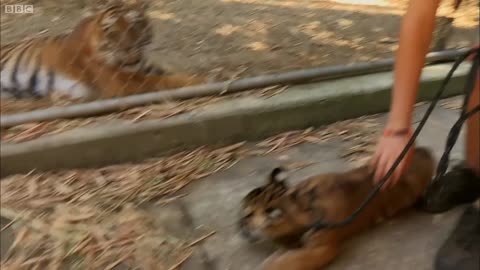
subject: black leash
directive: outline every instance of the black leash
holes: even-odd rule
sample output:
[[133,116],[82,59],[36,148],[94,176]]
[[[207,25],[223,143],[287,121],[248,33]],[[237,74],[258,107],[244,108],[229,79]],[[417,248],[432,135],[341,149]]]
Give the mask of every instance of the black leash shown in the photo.
[[467,78],[467,82],[465,86],[465,97],[460,116],[451,129],[448,136],[444,153],[437,168],[437,173],[434,181],[444,174],[448,166],[449,155],[457,140],[463,123],[472,115],[480,110],[480,105],[467,112],[468,101],[473,91],[475,81],[475,77],[478,71],[480,52],[480,48],[470,49],[465,55],[459,57],[455,62],[432,100],[430,105],[424,115],[422,119],[412,135],[412,136],[392,166],[380,182],[369,194],[359,207],[348,217],[342,221],[337,223],[330,223],[319,220],[315,221],[310,227],[313,231],[324,229],[331,229],[340,227],[351,224],[366,207],[378,193],[382,187],[390,177],[398,166],[414,143],[441,97],[458,66],[467,58],[472,54],[476,53],[471,70]]
[[463,103],[459,119],[456,121],[449,132],[446,142],[445,150],[441,158],[437,167],[436,177],[435,177],[434,181],[438,180],[438,178],[444,175],[448,167],[449,163],[449,157],[451,151],[455,145],[460,133],[462,127],[464,122],[472,115],[479,111],[480,111],[480,105],[477,106],[471,110],[472,111],[467,112],[468,104],[475,85],[475,78],[478,73],[479,64],[480,60],[480,54],[477,48],[477,54],[472,64],[473,65],[469,74],[467,78],[467,82],[464,89],[465,94]]

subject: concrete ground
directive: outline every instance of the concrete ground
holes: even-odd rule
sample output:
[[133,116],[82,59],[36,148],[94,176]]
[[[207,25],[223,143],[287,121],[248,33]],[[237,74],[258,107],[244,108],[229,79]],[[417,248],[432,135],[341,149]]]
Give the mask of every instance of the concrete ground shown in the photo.
[[[293,147],[286,152],[242,160],[230,169],[215,174],[192,184],[182,191],[186,196],[164,207],[154,206],[146,207],[152,216],[170,233],[179,238],[191,238],[215,230],[215,234],[196,245],[194,255],[182,265],[182,270],[257,270],[259,266],[276,248],[267,243],[253,245],[242,239],[236,227],[237,215],[241,198],[249,191],[263,182],[267,174],[274,166],[294,162],[315,162],[315,164],[291,173],[291,182],[297,182],[308,176],[329,171],[344,170],[352,166],[340,156],[350,146],[348,141],[331,140],[323,144],[304,144]],[[355,270],[430,270],[435,253],[454,225],[462,209],[457,209],[447,213],[436,215],[429,215],[412,211],[359,236],[347,243],[342,254],[327,270],[338,270],[342,269]],[[420,135],[417,144],[431,147],[438,159],[443,151],[444,142],[450,127],[457,117],[456,111],[438,106]],[[461,159],[464,150],[462,136],[450,157],[455,160]],[[2,232],[2,256],[10,243],[9,229]],[[426,108],[425,104],[416,109],[416,120],[420,119]],[[115,269],[124,270],[123,266]],[[380,121],[385,121],[385,116]]]
[[[271,168],[285,162],[315,161],[314,165],[292,173],[292,182],[298,181],[305,177],[324,172],[345,169],[352,166],[340,158],[340,153],[349,143],[338,141],[331,141],[323,145],[306,144],[291,148],[287,153],[243,160],[230,169],[207,178],[190,186],[187,192],[188,196],[180,202],[191,222],[191,229],[200,228],[218,232],[197,246],[195,256],[183,266],[182,270],[256,270],[261,263],[275,248],[268,244],[252,245],[242,239],[236,228],[238,205],[241,198],[255,186],[260,185]],[[444,214],[431,215],[415,212],[408,213],[382,225],[373,230],[353,239],[345,247],[343,254],[327,269],[332,270],[348,269],[353,270],[411,270],[430,270],[435,253],[454,225],[462,209],[460,208]],[[443,151],[445,138],[451,125],[457,117],[456,111],[438,107],[435,111],[418,139],[418,144],[427,146],[434,150],[438,159]],[[462,158],[464,139],[460,138],[450,158],[457,160]],[[418,121],[423,114],[426,107],[421,105],[416,111]]]

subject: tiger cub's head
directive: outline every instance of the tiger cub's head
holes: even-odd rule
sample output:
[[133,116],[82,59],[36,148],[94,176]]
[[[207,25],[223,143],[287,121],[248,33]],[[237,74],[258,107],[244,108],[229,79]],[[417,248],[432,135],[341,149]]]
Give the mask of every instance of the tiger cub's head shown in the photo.
[[132,64],[140,61],[143,56],[146,47],[152,42],[153,36],[153,30],[149,19],[146,14],[147,4],[142,0],[116,0],[110,1],[107,6],[93,16],[94,33],[91,35],[97,55],[110,64],[118,65],[123,64]]
[[240,216],[238,223],[239,228],[243,236],[251,242],[255,242],[265,240],[270,240],[287,246],[296,245],[298,241],[305,231],[307,226],[311,220],[311,216],[303,211],[296,196],[296,192],[288,187],[286,182],[287,174],[283,168],[276,168],[271,171],[265,185],[254,189],[247,194],[243,199],[241,203]]

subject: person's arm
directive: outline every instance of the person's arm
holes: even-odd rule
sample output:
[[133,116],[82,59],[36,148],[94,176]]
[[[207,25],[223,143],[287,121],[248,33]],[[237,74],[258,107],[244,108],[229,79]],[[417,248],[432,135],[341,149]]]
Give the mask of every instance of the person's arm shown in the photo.
[[[411,134],[412,116],[418,90],[420,76],[425,63],[425,59],[431,42],[435,25],[435,19],[440,0],[411,0],[406,13],[403,18],[400,31],[399,46],[396,56],[394,71],[394,81],[392,99],[389,116],[386,127],[386,131],[398,132],[405,131],[399,135],[383,135],[380,139],[375,153],[372,159],[372,166],[375,171],[374,180],[377,182],[386,174],[402,151],[409,139]],[[399,165],[387,184],[383,187],[386,188],[396,183],[409,164],[413,151],[409,151],[409,153]]]
[[431,42],[435,25],[435,19],[436,13],[440,0],[411,0],[408,8],[402,22],[399,42],[399,46],[396,57],[394,72],[394,84],[391,108],[388,124],[388,128],[399,129],[410,127],[411,123],[413,108],[417,94],[420,75],[425,63],[425,58]]

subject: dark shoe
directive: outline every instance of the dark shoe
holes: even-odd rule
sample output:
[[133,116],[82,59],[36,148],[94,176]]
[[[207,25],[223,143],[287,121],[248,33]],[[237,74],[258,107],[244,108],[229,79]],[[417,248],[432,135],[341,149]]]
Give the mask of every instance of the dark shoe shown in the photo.
[[469,206],[459,220],[455,228],[439,250],[436,256],[434,265],[436,270],[476,270],[480,269],[480,210],[472,206]]
[[432,213],[445,212],[457,206],[474,202],[476,199],[480,198],[480,177],[476,175],[474,171],[460,165],[461,166],[456,166],[442,177],[441,177],[430,185],[425,194],[421,199],[418,206],[421,210]]

